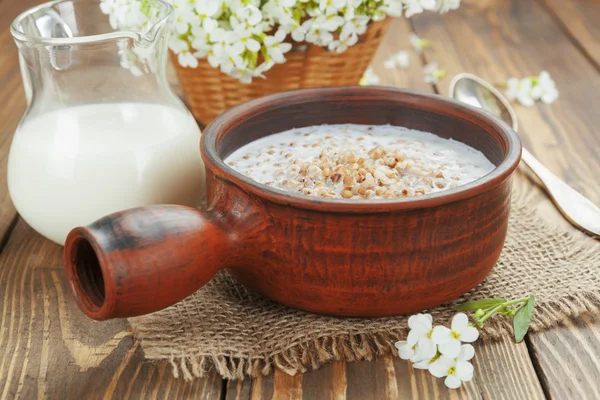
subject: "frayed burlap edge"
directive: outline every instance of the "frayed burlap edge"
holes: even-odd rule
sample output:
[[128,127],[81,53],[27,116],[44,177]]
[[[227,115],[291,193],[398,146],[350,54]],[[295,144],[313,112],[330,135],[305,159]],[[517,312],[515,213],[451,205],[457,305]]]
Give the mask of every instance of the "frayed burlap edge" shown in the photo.
[[[229,355],[212,354],[198,355],[179,355],[173,354],[169,357],[162,357],[170,362],[174,377],[189,380],[206,376],[214,368],[222,377],[229,379],[243,379],[247,376],[253,377],[270,374],[274,366],[291,375],[305,372],[309,369],[316,369],[328,362],[336,360],[351,361],[372,360],[378,356],[395,351],[394,343],[404,338],[407,333],[407,327],[403,327],[396,332],[389,332],[346,334],[311,339],[298,343],[278,354],[266,354],[261,358],[250,359],[246,356],[233,354]],[[532,323],[530,330],[535,332],[563,324],[566,319],[579,316],[586,313],[597,313],[600,309],[600,295],[589,294],[575,295],[558,303],[545,304],[535,309],[536,320]],[[495,340],[506,335],[513,335],[512,320],[505,318],[498,318],[487,322],[481,333],[484,339]]]
[[[204,377],[213,369],[226,379],[242,379],[246,376],[254,377],[270,374],[274,366],[291,375],[306,372],[309,368],[316,369],[328,362],[335,360],[351,361],[370,360],[387,353],[395,351],[394,343],[405,338],[408,331],[406,318],[393,330],[344,333],[335,335],[327,334],[314,337],[305,337],[292,343],[282,351],[263,354],[259,357],[240,354],[209,353],[205,354],[177,354],[169,347],[157,348],[157,343],[151,343],[152,351],[152,360],[168,360],[172,367],[173,376],[188,380]],[[596,313],[600,311],[600,292],[582,292],[563,297],[558,301],[548,301],[543,304],[536,304],[534,317],[530,329],[535,332],[563,324],[567,319],[587,313]],[[600,243],[589,244],[594,241],[582,234],[564,232],[557,227],[550,227],[537,216],[532,216],[549,235],[556,235],[564,239],[569,248],[571,254],[578,254],[578,260],[589,257],[593,263],[600,259]],[[512,319],[500,317],[487,321],[480,334],[483,339],[495,340],[503,336],[513,336]],[[454,302],[426,312],[432,312],[436,324],[445,322],[436,320],[436,314],[447,311],[451,305],[465,301],[464,296]],[[531,195],[515,188],[513,195],[521,204],[527,204],[531,199]],[[144,342],[154,342],[149,337],[140,337],[134,330],[135,339],[141,341],[144,349]],[[153,315],[142,317],[151,320]],[[378,319],[373,319],[375,326]]]

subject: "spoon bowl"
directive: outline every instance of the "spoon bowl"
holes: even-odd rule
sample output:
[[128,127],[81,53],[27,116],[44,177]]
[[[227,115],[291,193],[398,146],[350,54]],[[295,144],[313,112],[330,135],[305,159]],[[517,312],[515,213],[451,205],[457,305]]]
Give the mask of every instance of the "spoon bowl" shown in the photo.
[[[522,160],[534,173],[540,180],[542,188],[546,191],[561,213],[575,226],[594,237],[600,237],[600,209],[589,200],[571,187],[555,175],[536,159],[527,149],[522,147]],[[462,102],[485,110],[504,121],[516,131],[518,130],[518,119],[515,111],[506,98],[491,84],[479,77],[468,73],[463,73],[455,76],[451,82],[449,92],[451,97]]]

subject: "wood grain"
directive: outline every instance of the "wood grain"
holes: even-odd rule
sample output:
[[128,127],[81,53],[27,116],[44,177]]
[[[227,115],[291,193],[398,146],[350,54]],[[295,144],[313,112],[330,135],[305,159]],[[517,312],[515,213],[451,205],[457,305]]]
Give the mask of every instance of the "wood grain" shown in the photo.
[[[520,133],[525,145],[551,170],[594,202],[600,205],[600,137],[596,128],[600,122],[600,116],[591,105],[600,102],[600,76],[594,64],[580,50],[585,44],[574,46],[570,37],[555,22],[545,7],[534,1],[513,1],[501,2],[489,1],[470,2],[463,4],[462,12],[449,14],[445,17],[425,16],[415,19],[415,27],[419,35],[433,41],[436,45],[424,53],[428,61],[435,60],[452,75],[464,71],[475,73],[492,82],[505,82],[508,77],[536,74],[542,69],[548,69],[556,81],[561,93],[558,101],[550,106],[540,104],[532,108],[516,106],[522,128]],[[542,377],[543,391],[552,398],[571,398],[573,393],[584,398],[596,398],[600,385],[600,367],[581,354],[583,346],[582,337],[588,337],[588,347],[598,355],[600,323],[595,319],[579,318],[565,328],[529,335],[527,342],[538,375]],[[531,201],[541,215],[551,223],[576,232],[543,193],[532,185],[520,188],[530,192]],[[557,4],[554,8],[589,7],[590,1],[579,0]],[[440,85],[440,92],[446,93],[446,85]],[[468,46],[460,38],[469,37]],[[570,26],[578,25],[577,20],[571,20]]]
[[[531,0],[463,0],[463,8],[442,18],[425,16],[415,19],[415,28],[420,35],[436,42],[435,47],[426,53],[427,59],[436,61],[451,73],[466,70],[493,81],[501,81],[510,76],[534,74],[547,67],[558,82],[562,97],[555,105],[530,108],[517,107],[526,143],[547,166],[598,203],[599,139],[597,131],[598,77],[594,66],[582,51],[595,55],[598,0],[544,1],[558,12],[564,26],[543,7]],[[169,365],[143,362],[140,348],[135,348],[125,324],[113,322],[104,328],[83,318],[67,296],[67,287],[61,280],[60,248],[41,238],[21,221],[0,258],[0,369],[0,398],[59,398],[193,398],[220,399],[224,394],[218,376],[188,384],[172,378]],[[412,371],[404,361],[393,359],[355,363],[335,363],[302,375],[301,387],[303,398],[341,398],[388,398],[398,392],[397,398],[541,398],[542,394],[525,347],[508,341],[492,344],[479,342],[475,360],[476,378],[459,392],[450,391],[422,371]],[[600,327],[597,317],[589,316],[575,319],[561,328],[529,336],[527,344],[546,394],[555,399],[598,398],[598,364]],[[16,214],[8,199],[4,177],[10,139],[25,105],[14,45],[6,29],[15,14],[37,2],[28,0],[17,2],[3,0],[0,4],[0,71],[2,108],[0,112],[0,232],[8,230]],[[430,90],[422,81],[421,67],[414,56],[409,71],[387,71],[380,64],[393,52],[410,47],[404,37],[411,27],[402,19],[391,24],[390,31],[376,57],[376,69],[385,84]],[[252,380],[227,382],[227,399],[272,399],[276,394],[274,374]],[[539,213],[554,223],[569,226],[542,193],[530,188]],[[280,378],[277,391],[285,394],[298,387],[297,377],[287,387]],[[579,25],[591,32],[591,41],[586,38]],[[575,41],[564,33],[565,26],[572,30]],[[447,78],[439,85],[443,93],[448,83]],[[392,364],[397,384],[391,383]]]
[[[491,82],[500,83],[513,76],[522,77],[537,74],[543,69],[547,69],[556,81],[560,92],[560,99],[550,106],[541,103],[531,108],[516,105],[521,127],[520,134],[525,146],[543,163],[559,176],[596,203],[600,203],[600,182],[597,178],[600,164],[600,144],[596,128],[600,123],[600,114],[587,105],[597,100],[597,95],[600,91],[600,76],[593,66],[571,43],[560,28],[536,1],[495,1],[485,0],[465,2],[460,13],[449,13],[443,16],[428,14],[415,19],[415,27],[418,34],[434,42],[434,46],[424,53],[428,61],[437,61],[447,72],[449,77],[460,72],[471,72]],[[447,94],[448,80],[439,86],[441,94]],[[468,44],[461,37],[469,37]]]
[[600,26],[597,21],[600,21],[600,0],[577,0],[573,1],[553,0],[538,0],[555,21],[566,34],[574,45],[594,64],[598,71],[600,71]]
[[475,345],[476,353],[474,364],[475,370],[475,379],[482,398],[487,399],[525,399],[532,400],[545,398],[543,391],[537,376],[525,342],[516,344],[508,337],[498,341],[485,341]]
[[135,344],[124,320],[98,324],[84,317],[71,299],[62,270],[62,249],[34,232],[26,223],[19,221],[0,258],[0,312],[0,398],[57,398],[92,398],[166,398],[177,393],[183,398],[198,396],[219,397],[222,391],[221,378],[215,373],[207,378],[189,383],[173,378],[170,366],[164,362],[156,364],[145,361],[141,349]]
[[586,315],[569,321],[564,325],[548,331],[529,336],[529,343],[539,376],[550,397],[556,399],[578,398],[583,399],[600,399],[600,386],[598,382],[600,367],[600,321],[597,315]]
[[[222,392],[222,379],[215,373],[206,378],[189,383],[173,378],[168,363],[151,363],[144,360],[142,350],[135,345],[125,320],[99,325],[85,318],[73,303],[63,276],[62,248],[41,237],[22,221],[17,222],[17,215],[9,197],[6,180],[7,159],[12,136],[26,106],[16,49],[8,28],[16,14],[42,1],[23,0],[19,2],[0,1],[0,81],[2,85],[0,92],[0,196],[0,248],[4,247],[0,256],[0,399],[88,399],[193,398],[220,399]],[[3,238],[8,239],[5,248]]]

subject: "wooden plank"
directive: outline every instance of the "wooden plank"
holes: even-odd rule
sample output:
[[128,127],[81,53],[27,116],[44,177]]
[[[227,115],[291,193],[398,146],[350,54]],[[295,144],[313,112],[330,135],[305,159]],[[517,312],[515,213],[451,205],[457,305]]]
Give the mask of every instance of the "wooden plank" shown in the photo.
[[[210,398],[221,395],[220,379],[199,380],[190,385],[172,379],[168,366],[143,363],[138,358],[139,350],[132,347],[130,337],[126,335],[112,352],[101,345],[119,340],[118,332],[125,332],[122,326],[113,326],[112,330],[97,332],[97,325],[85,320],[80,322],[75,315],[79,315],[70,302],[63,300],[63,305],[77,330],[67,331],[68,341],[77,339],[76,345],[71,345],[71,353],[62,336],[61,324],[56,315],[60,309],[59,293],[66,297],[66,285],[55,281],[60,265],[59,259],[49,257],[46,248],[49,244],[30,231],[20,234],[21,229],[29,230],[24,224],[20,223],[15,232],[16,239],[12,238],[6,250],[26,246],[25,242],[33,242],[26,247],[31,256],[24,251],[10,257],[19,259],[20,264],[39,265],[23,277],[15,268],[4,268],[3,258],[0,258],[0,274],[9,270],[6,276],[0,275],[0,296],[10,292],[10,305],[6,302],[0,304],[0,310],[8,309],[2,315],[0,322],[0,336],[4,342],[0,342],[0,360],[7,360],[6,372],[13,365],[12,377],[24,377],[22,383],[11,384],[8,379],[1,381],[0,392],[12,397],[21,386],[21,395],[26,398],[32,397],[39,393],[39,387],[46,391],[58,386],[58,390],[65,389],[73,383],[75,396],[90,393],[105,393],[100,387],[116,397],[141,397],[145,394],[155,394],[159,398],[166,397],[173,398],[193,395],[203,398]],[[298,377],[290,378],[279,372],[268,377],[243,382],[239,387],[241,395],[235,398],[277,398],[296,398],[301,394],[307,398],[312,393],[319,393],[313,388],[331,386],[332,379],[336,376],[337,387],[330,392],[339,399],[343,392],[347,398],[371,388],[376,387],[382,388],[367,392],[374,396],[381,394],[388,398],[397,392],[399,396],[408,393],[427,398],[426,394],[447,394],[453,397],[466,396],[461,392],[450,392],[445,389],[439,380],[434,380],[422,371],[412,371],[406,363],[396,358],[384,358],[374,363],[339,363],[305,374],[299,382]],[[522,347],[516,347],[509,344],[508,350],[517,351],[516,355],[509,352],[502,346],[488,350],[486,342],[483,350],[478,349],[478,355],[486,353],[493,354],[492,361],[481,365],[477,358],[474,362],[478,373],[475,383],[462,389],[473,396],[479,397],[478,393],[486,397],[491,393],[497,393],[500,388],[530,384],[532,378],[528,376],[531,368],[530,364],[524,363],[527,373],[521,375],[522,364],[514,364],[514,359],[523,360]],[[407,87],[420,87],[422,74],[416,70],[414,60],[409,72],[393,71],[395,77],[392,83]],[[54,378],[42,378],[28,371],[40,362],[32,360],[25,363],[19,358],[18,351],[26,349],[22,343],[29,343],[31,337],[30,353],[49,361],[45,367],[35,367],[34,371],[43,371]],[[29,327],[30,323],[32,327],[28,336],[10,335],[8,327]],[[21,297],[24,304],[33,303],[31,314],[20,314],[12,311],[20,308]],[[91,375],[76,370],[83,368],[77,362],[85,366],[93,362],[99,362],[99,371],[88,370]],[[542,358],[536,358],[543,371],[548,370],[548,379],[553,378],[546,366],[552,361]],[[537,396],[540,392],[517,392],[510,389],[505,394]],[[42,300],[23,289],[33,286],[33,293],[43,293]],[[512,369],[501,375],[497,375],[498,369],[503,369],[505,364]],[[578,122],[573,115],[572,120],[567,122],[572,127],[578,128]],[[397,42],[402,40],[402,30],[398,36],[390,35]],[[472,62],[477,63],[477,57],[484,59],[485,55],[477,53]],[[490,3],[483,0],[480,5],[484,10]],[[238,382],[228,382],[228,389],[234,385],[238,388]],[[383,78],[387,78],[386,71],[378,71]],[[391,370],[396,378],[396,385],[393,384]],[[103,375],[111,375],[111,379],[107,382]],[[386,57],[385,52],[380,52],[377,57]],[[30,383],[31,376],[36,377],[34,384]],[[94,350],[80,350],[85,348],[81,343]],[[198,392],[207,386],[211,390]],[[570,393],[564,390],[550,393]],[[363,379],[363,375],[373,377],[372,379]],[[35,263],[40,258],[46,262]],[[579,142],[581,138],[575,138],[573,142]],[[76,332],[84,332],[81,338]],[[90,376],[93,382],[85,382]],[[53,382],[63,379],[58,385]],[[21,371],[14,370],[22,365]],[[40,335],[47,341],[38,339]],[[493,376],[486,371],[494,371]],[[235,394],[234,389],[227,394]],[[467,3],[470,10],[474,7]],[[387,51],[398,49],[396,46]],[[494,66],[487,65],[492,71]],[[566,94],[562,93],[561,102]],[[366,386],[358,387],[361,382]],[[585,131],[578,135],[587,135]],[[563,145],[559,141],[555,146]],[[407,367],[409,373],[403,373]],[[466,20],[459,21],[466,25]],[[27,269],[20,265],[22,271]],[[481,68],[487,68],[484,63]],[[546,354],[540,350],[540,355]],[[418,389],[413,392],[413,386]],[[594,151],[593,147],[587,151]],[[38,321],[40,315],[42,320]]]
[[[86,319],[73,305],[62,271],[62,249],[43,238],[21,221],[17,225],[0,258],[0,398],[141,398],[146,396],[155,398],[184,397],[218,398],[221,394],[221,378],[215,374],[189,384],[173,378],[168,363],[153,364],[144,361],[141,349],[135,344],[124,320],[98,324]],[[16,14],[42,1],[27,0],[19,2],[0,2],[0,46],[4,50],[0,55],[0,101],[3,106],[0,110],[0,237],[5,236],[16,221],[16,212],[9,198],[6,180],[6,165],[12,135],[25,109],[25,100],[18,63],[17,51],[8,28]]]
[[499,341],[485,341],[479,344],[475,344],[476,354],[474,361],[475,376],[482,398],[487,399],[526,399],[530,400],[539,399],[545,399],[543,391],[525,342],[516,344],[509,338],[504,338]]
[[560,0],[539,0],[549,14],[550,14],[566,33],[573,43],[575,43],[594,64],[599,71],[600,69],[600,26],[597,21],[600,21],[600,0],[572,0],[568,1]]
[[[410,22],[403,18],[391,21],[386,35],[374,57],[371,66],[381,79],[381,85],[412,89],[428,92],[432,92],[432,87],[424,81],[421,61],[419,55],[413,51],[408,39],[412,29]],[[410,55],[410,66],[406,69],[386,69],[383,64],[390,56],[402,50],[408,51]]]
[[[498,1],[485,0],[465,2],[459,11],[444,15],[424,14],[413,21],[418,34],[434,42],[434,46],[425,52],[428,61],[437,61],[450,77],[459,72],[472,72],[491,82],[505,82],[511,76],[521,77],[537,74],[543,69],[547,69],[555,80],[560,91],[560,99],[551,106],[542,104],[529,108],[516,105],[521,127],[520,134],[526,147],[554,172],[596,203],[600,203],[600,182],[597,178],[600,164],[600,145],[596,128],[600,123],[600,115],[591,105],[598,101],[600,90],[600,77],[595,69],[589,62],[569,41],[542,7],[534,0],[512,1]],[[447,94],[449,78],[440,85],[441,94]]]
[[189,383],[173,378],[168,362],[150,363],[144,360],[141,349],[135,344],[125,320],[119,320],[97,323],[86,318],[77,308],[71,298],[62,271],[62,248],[41,237],[21,220],[14,230],[0,258],[0,399],[25,398],[46,398],[55,399],[92,397],[105,399],[116,398],[220,398],[222,391],[222,380],[216,373]]
[[569,321],[563,326],[535,335],[530,335],[528,339],[540,378],[548,391],[549,397],[557,399],[600,399],[600,386],[598,382],[598,373],[600,366],[600,320],[598,316],[587,315]]
[[[505,82],[509,76],[524,76],[536,74],[542,69],[548,69],[555,80],[561,93],[559,101],[550,106],[541,104],[531,108],[516,106],[522,128],[520,133],[525,145],[550,169],[597,204],[600,204],[600,184],[597,179],[600,168],[600,140],[596,128],[600,122],[600,116],[593,106],[600,101],[600,77],[595,66],[572,43],[543,7],[531,0],[525,1],[512,0],[503,2],[483,1],[464,3],[460,12],[447,14],[444,18],[433,16],[423,16],[415,19],[414,24],[418,34],[433,41],[437,44],[425,53],[427,59],[436,61],[452,75],[464,71],[472,72],[492,82]],[[597,398],[600,384],[600,369],[595,359],[600,347],[600,322],[593,318],[580,318],[562,328],[529,335],[527,344],[545,393],[555,398]],[[563,218],[544,194],[531,185],[523,188],[532,192],[532,202],[549,222],[575,231]],[[512,379],[507,379],[495,387],[507,387]],[[586,358],[584,349],[591,351],[592,356]],[[447,93],[446,85],[441,85],[441,93]],[[522,387],[526,380],[522,380],[515,388]],[[496,393],[492,386],[489,393]]]

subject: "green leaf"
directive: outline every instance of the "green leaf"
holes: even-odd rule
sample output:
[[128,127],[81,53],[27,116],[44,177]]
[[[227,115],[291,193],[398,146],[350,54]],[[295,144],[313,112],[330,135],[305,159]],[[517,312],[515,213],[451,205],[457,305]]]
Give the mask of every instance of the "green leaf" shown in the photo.
[[484,309],[504,303],[508,300],[500,298],[490,298],[488,299],[482,299],[468,302],[457,305],[453,307],[454,310],[463,311],[471,311],[475,312],[480,309]]
[[524,338],[529,328],[534,310],[534,295],[530,295],[525,305],[518,309],[514,317],[514,332],[516,344],[517,343],[521,342]]

